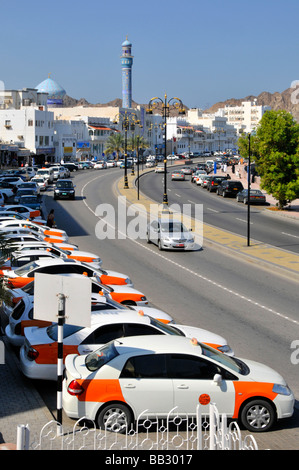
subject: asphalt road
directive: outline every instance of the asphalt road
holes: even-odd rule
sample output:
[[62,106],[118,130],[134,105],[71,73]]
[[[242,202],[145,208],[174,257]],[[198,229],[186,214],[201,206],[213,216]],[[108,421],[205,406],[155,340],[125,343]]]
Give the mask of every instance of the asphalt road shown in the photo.
[[[81,249],[97,253],[103,260],[103,267],[128,274],[134,282],[135,287],[145,293],[151,304],[171,314],[177,323],[189,324],[210,330],[225,337],[238,356],[261,362],[273,368],[282,374],[299,400],[298,366],[291,364],[291,342],[299,338],[299,322],[298,301],[298,283],[257,268],[251,263],[239,260],[209,246],[197,252],[161,252],[153,245],[148,245],[145,240],[115,239],[99,240],[94,233],[99,219],[95,214],[101,204],[109,204],[116,209],[117,205],[116,195],[113,191],[113,185],[120,173],[118,168],[104,171],[82,171],[74,177],[76,188],[76,201],[53,201],[50,192],[46,199],[46,208],[55,208],[55,217],[58,227],[67,231],[71,242],[78,244]],[[291,427],[299,427],[298,415],[295,420],[291,420]],[[227,200],[220,202],[229,206],[233,203]],[[115,212],[115,225],[117,225],[117,212]]]
[[[207,224],[231,231],[240,235],[247,236],[247,206],[241,203],[237,203],[235,198],[224,198],[218,195],[214,192],[210,193],[205,189],[190,182],[190,176],[186,176],[186,181],[171,181],[171,170],[168,171],[167,183],[169,204],[203,204],[203,220]],[[266,206],[256,206],[250,205],[250,238],[293,252],[299,253],[299,235],[298,224],[288,219],[281,219],[266,213],[261,209]],[[146,195],[158,202],[162,202],[163,174],[151,172],[140,178],[140,190]]]

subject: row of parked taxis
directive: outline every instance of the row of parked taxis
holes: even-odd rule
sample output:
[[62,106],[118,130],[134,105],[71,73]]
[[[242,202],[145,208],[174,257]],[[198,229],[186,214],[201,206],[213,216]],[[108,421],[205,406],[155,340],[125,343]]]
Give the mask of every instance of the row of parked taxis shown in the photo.
[[[2,252],[0,272],[9,299],[3,300],[3,311],[7,318],[6,335],[11,344],[21,349],[19,354],[22,373],[32,379],[57,380],[58,328],[56,323],[44,322],[34,316],[34,279],[36,273],[42,273],[75,277],[88,276],[91,284],[91,322],[88,328],[65,323],[63,345],[65,372],[63,386],[63,409],[69,417],[78,419],[82,417],[92,420],[99,426],[115,432],[125,432],[146,409],[146,416],[165,417],[174,407],[177,414],[195,415],[198,403],[208,412],[207,403],[216,403],[219,412],[239,421],[250,431],[268,431],[277,419],[289,417],[293,414],[294,396],[282,377],[267,366],[248,360],[237,358],[225,339],[216,334],[200,328],[177,324],[169,314],[149,305],[145,294],[134,288],[133,282],[128,275],[103,268],[101,259],[97,254],[81,251],[78,246],[70,244],[65,231],[45,226],[40,216],[28,210],[27,219],[23,219],[15,206],[15,218],[7,205],[0,214],[0,233],[9,243],[9,256]],[[9,233],[9,227],[12,231],[16,225],[27,230],[26,234]]]

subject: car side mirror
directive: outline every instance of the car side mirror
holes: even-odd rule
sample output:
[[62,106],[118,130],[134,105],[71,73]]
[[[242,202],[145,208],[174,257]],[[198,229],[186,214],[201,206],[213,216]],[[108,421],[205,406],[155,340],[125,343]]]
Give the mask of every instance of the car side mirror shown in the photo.
[[220,386],[222,382],[222,378],[221,374],[215,374],[213,378],[213,383],[218,386]]

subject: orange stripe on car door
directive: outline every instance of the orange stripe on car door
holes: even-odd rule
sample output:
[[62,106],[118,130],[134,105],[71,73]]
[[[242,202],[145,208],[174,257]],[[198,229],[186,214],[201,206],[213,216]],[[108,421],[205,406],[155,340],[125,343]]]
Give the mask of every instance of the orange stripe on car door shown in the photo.
[[101,277],[101,283],[105,284],[118,285],[124,285],[125,283],[125,279],[123,278],[115,277],[103,274]]
[[118,379],[108,379],[98,380],[94,379],[92,380],[77,380],[84,390],[82,394],[77,397],[79,401],[99,402],[116,401],[121,401],[126,403],[121,390],[120,384]]

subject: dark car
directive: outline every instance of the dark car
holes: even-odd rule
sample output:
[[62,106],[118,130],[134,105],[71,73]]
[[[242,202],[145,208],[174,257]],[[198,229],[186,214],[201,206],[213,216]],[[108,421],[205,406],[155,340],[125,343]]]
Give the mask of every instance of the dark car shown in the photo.
[[65,163],[62,165],[70,171],[70,172],[77,171],[79,170],[77,169],[79,169],[77,164],[69,162]]
[[216,191],[218,195],[222,195],[223,197],[230,196],[236,196],[239,192],[243,190],[243,185],[240,181],[230,180],[223,180],[218,186]]
[[54,199],[60,199],[58,198],[69,199],[75,199],[75,187],[73,184],[72,180],[68,179],[62,179],[57,181],[55,186],[54,189]]
[[[260,190],[256,189],[251,189],[250,192],[250,204],[266,204],[266,198],[265,196]],[[238,193],[236,197],[237,202],[242,202],[245,204],[249,203],[248,202],[248,189],[244,189]]]
[[227,180],[227,176],[212,176],[214,177],[210,178],[207,184],[207,190],[211,192],[212,192],[216,191],[218,186],[223,180]]

